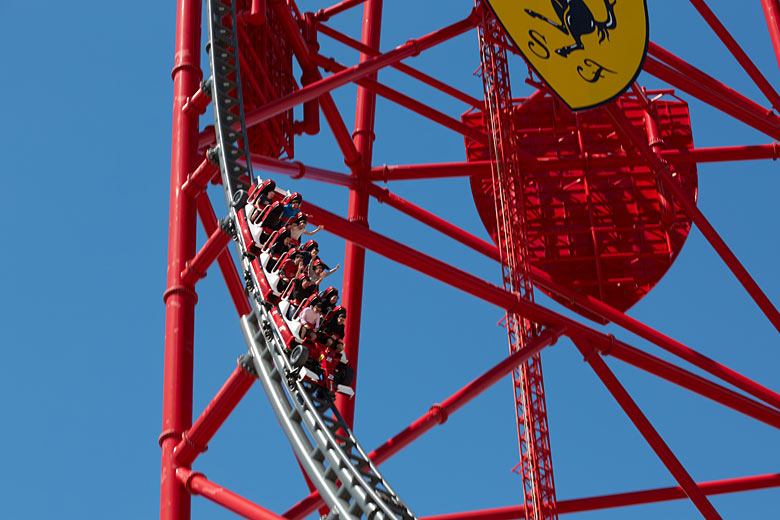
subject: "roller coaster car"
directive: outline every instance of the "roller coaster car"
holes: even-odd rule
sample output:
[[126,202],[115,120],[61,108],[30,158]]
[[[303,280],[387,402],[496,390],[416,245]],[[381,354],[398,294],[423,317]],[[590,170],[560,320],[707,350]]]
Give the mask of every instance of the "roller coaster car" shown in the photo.
[[[342,358],[342,354],[336,350],[327,347],[309,339],[304,339],[301,335],[301,323],[296,319],[288,320],[286,315],[291,303],[287,300],[282,300],[278,306],[273,307],[270,311],[271,316],[289,352],[291,364],[299,369],[299,373],[302,377],[318,383],[329,392],[338,392],[351,396],[355,394],[349,386],[354,376],[353,370]],[[316,293],[306,300],[295,313],[304,308],[316,298]]]
[[[236,213],[240,231],[247,252],[254,256],[258,256],[261,251],[260,243],[259,245],[255,240],[252,231],[248,222],[246,214],[243,209],[238,209]],[[247,205],[248,208],[253,206]]]
[[279,278],[278,271],[268,273],[262,268],[263,256],[268,255],[265,253],[261,253],[260,257],[255,259],[250,263],[258,283],[260,295],[265,302],[275,305],[279,302],[280,294],[274,289],[278,286]]
[[255,183],[251,185],[248,191],[248,202],[254,204],[260,195],[273,197],[273,193],[276,187],[275,181],[269,179],[259,184]]

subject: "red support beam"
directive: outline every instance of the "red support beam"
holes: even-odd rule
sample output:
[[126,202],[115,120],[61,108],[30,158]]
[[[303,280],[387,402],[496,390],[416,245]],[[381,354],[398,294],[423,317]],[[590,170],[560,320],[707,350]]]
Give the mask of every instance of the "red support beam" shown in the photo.
[[[687,498],[682,488],[678,486],[575,499],[562,500],[557,502],[559,514],[577,513],[612,508],[654,503],[679,499]],[[780,473],[698,483],[699,487],[705,495],[715,495],[780,487]],[[521,505],[475,511],[437,515],[423,517],[419,520],[526,520],[525,507]]]
[[[473,107],[480,107],[484,105],[483,101],[467,94],[408,65],[401,63],[390,65],[397,70],[463,102]],[[320,32],[354,49],[371,56],[375,56],[380,54],[379,50],[375,50],[342,33],[323,24],[317,26]]]
[[[386,53],[366,59],[360,63],[323,79],[318,80],[287,95],[272,101],[263,106],[249,112],[245,116],[247,128],[251,127],[307,101],[314,99],[345,84],[370,75],[380,69],[406,58],[417,55],[421,52],[456,36],[473,27],[473,18],[471,15],[464,20],[433,32],[418,39],[413,39],[402,45]],[[281,8],[286,9],[286,5]]]
[[[440,403],[432,405],[427,412],[403,430],[388,440],[368,455],[375,465],[381,464],[413,442],[435,426],[446,422],[447,418],[507,375],[518,366],[537,354],[543,349],[554,344],[565,329],[561,327],[553,329],[545,329],[521,351],[515,352]],[[313,511],[323,503],[317,492],[311,494],[282,515],[291,520],[299,520]]]
[[193,198],[197,196],[207,188],[209,182],[219,173],[219,167],[207,158],[204,158],[195,170],[195,171],[188,175],[186,180],[182,186],[181,191],[187,196]]
[[747,114],[776,128],[780,125],[780,118],[770,110],[762,106],[673,54],[655,43],[649,42],[648,53],[657,59],[692,79],[693,83],[705,89],[710,89],[723,97],[723,102],[734,107]]
[[269,172],[288,176],[295,180],[303,178],[346,187],[353,187],[355,183],[354,178],[345,174],[306,165],[298,161],[286,161],[253,153],[251,156],[251,160],[253,168],[263,170]]
[[[490,160],[481,160],[469,162],[438,163],[411,165],[385,165],[372,168],[369,180],[386,182],[393,181],[476,176],[490,176]],[[664,160],[674,165],[753,160],[777,160],[780,155],[780,145],[776,142],[768,144],[758,145],[700,148],[685,151],[671,150],[662,150],[658,155]],[[587,157],[580,155],[546,159],[521,159],[521,165],[527,173],[543,173],[567,170],[606,170],[625,167],[645,165],[645,160],[637,156],[593,154]]]
[[222,222],[211,234],[201,249],[192,259],[185,262],[185,267],[181,273],[182,284],[193,285],[200,279],[204,278],[209,267],[220,254],[224,251],[226,246],[232,239],[231,234],[226,231]]
[[776,91],[728,31],[703,0],[689,0],[713,30],[766,97],[776,110],[780,110],[780,97]]
[[780,66],[780,2],[777,0],[761,0],[764,11],[767,24],[778,64]]
[[[351,170],[354,186],[350,191],[348,214],[349,221],[364,227],[368,227],[368,211],[369,207],[367,174],[371,167],[373,149],[376,101],[376,95],[360,85],[357,91],[355,125],[353,136],[354,145],[360,157],[359,168]],[[345,249],[345,266],[343,278],[342,303],[350,314],[345,327],[345,354],[350,361],[355,374],[351,386],[353,390],[357,387],[359,352],[359,345],[365,263],[365,249],[351,242],[347,242]],[[382,0],[367,0],[364,5],[362,31],[362,42],[370,48],[378,50],[380,43],[382,12]],[[352,428],[354,421],[355,399],[346,398],[342,393],[336,397],[336,405],[348,425]],[[369,62],[371,58],[368,54],[360,53],[360,64]],[[376,79],[376,73],[370,79]]]
[[255,376],[251,374],[239,364],[202,413],[189,430],[185,432],[174,453],[175,462],[180,466],[190,467],[192,463],[199,454],[206,451],[208,443],[227,418],[251,387],[255,380]]
[[[480,143],[487,144],[488,136],[483,132],[443,113],[430,107],[423,103],[371,79],[362,78],[354,81],[359,85],[368,89],[375,93],[441,125]],[[347,70],[346,66],[341,64],[330,58],[318,54],[312,57],[326,71],[339,73]]]
[[685,345],[671,338],[593,297],[572,291],[555,283],[549,275],[537,268],[532,268],[532,277],[535,284],[548,290],[566,299],[588,311],[596,314],[651,342],[669,352],[687,361],[705,371],[742,390],[776,408],[780,409],[780,395],[773,391],[747,378],[741,374],[715,361]]
[[[243,316],[252,312],[251,306],[246,296],[244,289],[244,283],[242,278],[239,274],[228,249],[224,249],[217,258],[218,263],[230,295],[239,316]],[[197,198],[197,210],[205,232],[211,236],[219,226],[213,207],[208,197],[204,195]]]
[[284,520],[282,517],[210,481],[201,473],[192,471],[186,468],[178,467],[175,475],[178,481],[191,494],[200,495],[213,502],[249,520]]
[[716,90],[712,87],[718,84],[717,80],[707,81],[697,81],[691,78],[691,71],[683,72],[675,69],[655,59],[649,55],[644,62],[643,70],[652,75],[697,98],[734,118],[775,139],[780,139],[780,127],[777,122],[767,117],[767,109],[762,109],[763,115],[752,110],[745,108],[744,104],[736,103],[734,97],[723,91]]
[[204,89],[200,89],[192,96],[188,97],[182,109],[184,113],[190,116],[196,117],[204,113],[211,102],[210,93],[203,90]]
[[688,497],[707,520],[720,520],[721,516],[717,512],[701,490],[682,465],[609,368],[598,353],[588,342],[575,337],[573,341],[602,382],[607,388],[653,450],[677,481]]
[[663,162],[651,149],[645,139],[637,133],[625,115],[616,104],[611,103],[604,108],[612,119],[618,132],[629,138],[639,152],[663,182],[673,193],[675,200],[692,220],[747,291],[774,326],[780,333],[780,314],[765,294],[721,238],[697,207],[695,203],[678,182],[673,179],[667,167]]
[[333,16],[347,10],[366,1],[364,0],[344,0],[330,7],[318,10],[314,16],[317,21],[327,21]]
[[496,261],[501,261],[497,248],[491,243],[485,241],[439,217],[392,193],[386,188],[380,187],[372,183],[369,187],[369,194],[377,199],[380,203],[384,203],[402,212],[453,239]]
[[447,264],[365,228],[349,222],[323,209],[305,202],[305,211],[314,215],[313,221],[324,225],[331,232],[384,256],[501,308],[525,317],[532,321],[550,326],[564,326],[577,336],[586,338],[604,352],[657,375],[728,407],[780,429],[780,411],[772,409],[742,395],[640,351],[623,342],[539,305],[520,298],[516,295]]
[[176,464],[173,458],[173,452],[183,433],[190,426],[192,418],[194,316],[197,297],[195,291],[180,279],[187,260],[196,253],[196,216],[195,201],[182,193],[181,187],[198,164],[198,119],[185,113],[183,108],[189,98],[197,93],[202,75],[200,68],[200,42],[201,0],[179,0],[177,4],[177,23],[173,75],[173,105],[167,283],[163,299],[166,307],[162,432],[160,436],[161,458],[160,520],[188,520],[190,516],[190,497],[185,488],[175,477]]

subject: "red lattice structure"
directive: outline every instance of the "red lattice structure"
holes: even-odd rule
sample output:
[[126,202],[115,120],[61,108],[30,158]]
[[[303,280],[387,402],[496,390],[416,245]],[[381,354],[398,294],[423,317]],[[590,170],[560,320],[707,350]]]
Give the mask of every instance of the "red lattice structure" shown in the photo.
[[[314,222],[346,240],[343,303],[349,310],[345,349],[357,375],[364,266],[366,248],[507,311],[510,355],[367,454],[376,466],[392,457],[506,375],[513,374],[525,500],[517,507],[438,515],[437,520],[520,518],[554,518],[560,514],[689,497],[704,519],[720,518],[707,495],[780,486],[779,475],[759,475],[697,484],[602,359],[606,354],[767,424],[780,429],[780,395],[623,313],[656,285],[678,255],[695,224],[775,328],[780,330],[780,314],[697,207],[697,163],[777,158],[777,143],[695,149],[684,92],[775,140],[780,138],[780,97],[702,0],[690,0],[772,105],[770,111],[652,42],[643,70],[675,88],[648,92],[638,84],[614,103],[580,114],[571,113],[534,77],[525,78],[538,89],[528,98],[511,99],[505,45],[491,14],[478,5],[475,11],[464,10],[462,20],[383,52],[379,48],[382,0],[346,0],[311,13],[301,13],[293,0],[242,0],[235,3],[237,50],[249,151],[253,163],[280,176],[307,178],[345,187],[351,192],[346,218],[312,204],[304,205]],[[189,520],[191,494],[199,494],[247,518],[296,520],[318,511],[327,513],[317,489],[278,514],[217,485],[191,467],[255,380],[248,366],[239,366],[200,416],[192,422],[194,328],[197,281],[217,261],[239,317],[252,315],[244,279],[227,247],[231,240],[231,223],[219,220],[204,187],[219,180],[213,127],[200,129],[200,118],[211,101],[200,62],[201,1],[178,0],[167,284],[162,446],[161,519]],[[569,337],[679,486],[559,502],[553,484],[539,352],[563,335]],[[377,94],[465,137],[466,162],[433,164],[374,166],[372,157]],[[368,228],[366,218],[372,197],[502,264],[503,289]],[[375,182],[469,176],[477,209],[496,246],[407,201]],[[471,30],[489,36],[483,50],[484,100],[401,62]],[[534,301],[536,287],[583,316],[622,327],[696,367],[706,378],[641,350],[582,321],[571,319]],[[295,135],[319,132],[320,113],[335,138],[349,174],[293,161]],[[460,116],[445,113],[378,81],[377,71],[390,66],[474,108]],[[351,81],[357,84],[355,126],[350,132],[330,92]],[[333,16],[362,4],[363,14],[360,40],[333,29],[327,22]],[[320,34],[361,51],[357,64],[342,64],[319,51]],[[774,47],[780,60],[780,5],[777,0],[761,0]],[[348,425],[354,424],[354,401],[338,397],[335,403]],[[198,216],[209,238],[198,250],[195,237]],[[293,59],[302,73],[300,85],[295,81]],[[229,0],[211,0],[227,10]],[[293,120],[298,106],[303,120]],[[357,377],[351,387],[360,395]]]

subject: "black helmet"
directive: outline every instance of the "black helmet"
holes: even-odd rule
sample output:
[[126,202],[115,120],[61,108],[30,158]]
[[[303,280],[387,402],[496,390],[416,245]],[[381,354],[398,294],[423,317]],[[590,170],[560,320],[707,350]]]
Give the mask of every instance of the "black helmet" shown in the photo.
[[331,286],[321,293],[324,300],[328,300],[334,295],[338,296],[338,291],[335,287]]
[[298,203],[302,203],[302,198],[301,194],[297,192],[294,192],[284,198],[283,203],[284,205],[288,205],[292,203],[297,201]]
[[300,212],[299,212],[293,217],[292,222],[296,224],[305,223],[308,221],[307,217],[304,213]]

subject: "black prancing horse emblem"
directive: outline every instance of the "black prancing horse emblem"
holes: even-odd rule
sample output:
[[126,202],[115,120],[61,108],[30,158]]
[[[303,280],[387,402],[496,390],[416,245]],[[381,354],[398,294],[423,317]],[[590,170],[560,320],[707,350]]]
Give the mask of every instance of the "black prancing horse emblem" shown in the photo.
[[552,0],[551,4],[557,15],[560,23],[556,23],[543,15],[529,9],[524,10],[531,17],[543,20],[567,35],[572,36],[574,44],[554,50],[556,53],[565,58],[572,52],[576,50],[581,50],[585,48],[581,40],[582,36],[598,31],[599,43],[603,42],[605,38],[609,41],[609,31],[617,26],[617,20],[614,13],[614,7],[617,1],[604,0],[608,18],[604,21],[596,21],[592,13],[583,0]]

